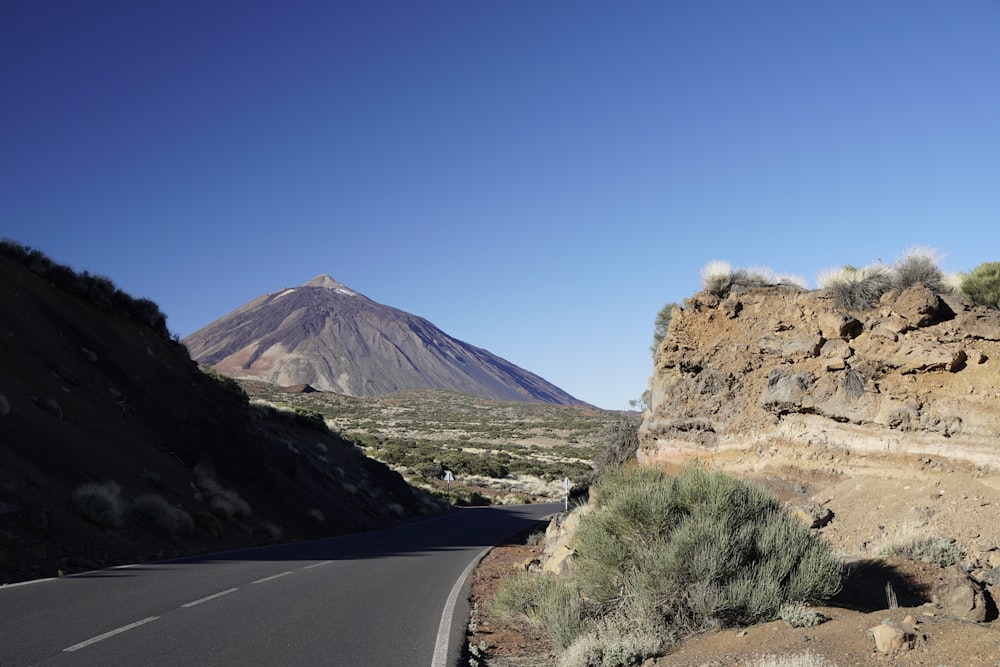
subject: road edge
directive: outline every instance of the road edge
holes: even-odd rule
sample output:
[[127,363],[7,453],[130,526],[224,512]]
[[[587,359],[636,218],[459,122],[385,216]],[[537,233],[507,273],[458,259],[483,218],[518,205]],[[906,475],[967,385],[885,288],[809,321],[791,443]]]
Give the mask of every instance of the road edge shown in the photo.
[[460,575],[453,586],[446,601],[439,624],[431,667],[451,667],[458,664],[461,649],[460,642],[451,642],[452,636],[464,636],[456,630],[454,622],[455,611],[460,595],[469,586],[471,574],[482,560],[494,547],[488,546],[472,559]]

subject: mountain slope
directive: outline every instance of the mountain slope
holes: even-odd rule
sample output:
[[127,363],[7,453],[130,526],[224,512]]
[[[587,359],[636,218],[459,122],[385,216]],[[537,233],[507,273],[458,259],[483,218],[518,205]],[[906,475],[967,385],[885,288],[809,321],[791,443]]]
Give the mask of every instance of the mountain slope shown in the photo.
[[[425,504],[397,473],[363,455],[354,445],[314,423],[308,416],[247,405],[247,398],[232,382],[202,373],[183,347],[170,339],[156,306],[116,292],[108,279],[80,275],[14,243],[0,242],[0,453],[0,583],[118,564],[283,540],[297,540],[383,527],[423,511]],[[91,512],[95,505],[74,496],[90,482],[105,490],[88,497],[104,501],[97,520]],[[124,311],[121,304],[132,304],[134,312]]]
[[375,302],[323,274],[302,285],[255,299],[182,340],[193,358],[231,377],[261,380],[281,385],[309,384],[317,389],[361,397],[418,389],[443,389],[491,399],[533,401],[574,405],[584,404],[543,379],[491,353],[451,337],[423,318]]

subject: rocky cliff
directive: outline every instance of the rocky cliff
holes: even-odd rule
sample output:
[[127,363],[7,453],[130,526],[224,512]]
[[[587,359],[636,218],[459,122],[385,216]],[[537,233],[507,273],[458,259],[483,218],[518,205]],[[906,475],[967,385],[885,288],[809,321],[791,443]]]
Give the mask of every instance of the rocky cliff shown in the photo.
[[735,289],[723,298],[702,291],[673,312],[668,334],[656,354],[647,411],[640,433],[640,461],[674,463],[695,457],[707,460],[740,460],[744,466],[759,467],[770,458],[831,471],[853,467],[872,467],[891,458],[940,457],[982,468],[1000,465],[1000,311],[974,307],[954,296],[937,295],[919,284],[900,293],[888,292],[876,308],[859,313],[835,309],[825,293],[781,286]]

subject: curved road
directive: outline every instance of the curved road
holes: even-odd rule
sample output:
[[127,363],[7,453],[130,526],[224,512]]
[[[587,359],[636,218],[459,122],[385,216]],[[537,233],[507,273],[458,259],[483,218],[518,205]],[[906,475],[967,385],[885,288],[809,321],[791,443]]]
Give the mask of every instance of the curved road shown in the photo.
[[466,618],[463,599],[454,618],[449,614],[473,562],[490,547],[563,509],[561,504],[462,509],[439,518],[382,531],[142,565],[133,565],[0,588],[0,667],[28,665],[329,665],[354,667],[396,665],[442,667],[456,664]]

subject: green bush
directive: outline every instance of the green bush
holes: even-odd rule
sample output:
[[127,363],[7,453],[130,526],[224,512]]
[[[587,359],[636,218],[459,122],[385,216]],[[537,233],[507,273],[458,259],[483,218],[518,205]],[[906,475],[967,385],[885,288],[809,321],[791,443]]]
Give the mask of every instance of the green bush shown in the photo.
[[120,495],[121,489],[119,485],[111,480],[103,482],[90,482],[79,485],[74,490],[72,496],[74,503],[83,516],[102,528],[116,528],[121,526],[125,511],[125,504]]
[[987,262],[978,266],[969,274],[963,278],[960,288],[963,295],[975,304],[987,306],[993,308],[1000,308],[1000,262]]
[[650,349],[654,356],[663,340],[666,336],[669,330],[669,326],[672,316],[673,309],[680,306],[677,303],[669,302],[659,310],[654,321],[654,329],[653,342]]
[[693,467],[672,478],[648,467],[613,470],[597,486],[597,510],[583,517],[577,535],[577,555],[574,567],[584,596],[615,609],[640,592],[657,600],[663,618],[686,619],[694,628],[708,623],[745,624],[776,618],[783,603],[795,600],[810,602],[825,600],[840,590],[841,566],[825,544],[781,510],[774,499],[758,487],[725,475]]

